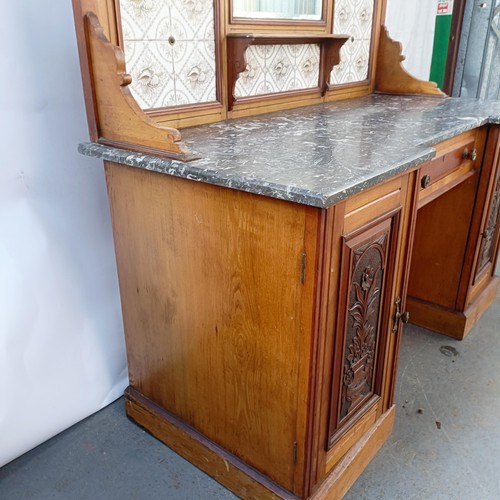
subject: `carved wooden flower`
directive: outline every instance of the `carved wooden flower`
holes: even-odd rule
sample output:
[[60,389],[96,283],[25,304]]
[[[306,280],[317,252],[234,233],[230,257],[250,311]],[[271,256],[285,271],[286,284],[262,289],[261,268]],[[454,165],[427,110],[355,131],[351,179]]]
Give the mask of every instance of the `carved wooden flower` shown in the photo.
[[372,266],[367,266],[363,272],[362,277],[361,287],[364,292],[366,292],[370,287],[373,281],[375,272]]

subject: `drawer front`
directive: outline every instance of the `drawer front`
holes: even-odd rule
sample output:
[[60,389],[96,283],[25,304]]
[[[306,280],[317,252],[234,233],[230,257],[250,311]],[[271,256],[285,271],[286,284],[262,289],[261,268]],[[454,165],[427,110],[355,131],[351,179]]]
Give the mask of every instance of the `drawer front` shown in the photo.
[[480,136],[476,129],[438,145],[436,158],[422,165],[419,172],[419,207],[424,205],[451,188],[457,185],[476,171],[476,165],[480,165],[482,154]]

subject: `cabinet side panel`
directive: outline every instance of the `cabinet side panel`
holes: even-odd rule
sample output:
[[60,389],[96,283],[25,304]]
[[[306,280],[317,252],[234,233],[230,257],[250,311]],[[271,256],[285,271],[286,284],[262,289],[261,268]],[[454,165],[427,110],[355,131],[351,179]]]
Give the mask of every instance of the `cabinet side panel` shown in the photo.
[[106,168],[121,291],[131,386],[209,438],[290,490],[293,486],[299,398],[299,359],[305,336],[311,336],[302,326],[313,323],[301,313],[305,292],[314,288],[304,285],[304,237],[308,210],[305,206],[108,163]]

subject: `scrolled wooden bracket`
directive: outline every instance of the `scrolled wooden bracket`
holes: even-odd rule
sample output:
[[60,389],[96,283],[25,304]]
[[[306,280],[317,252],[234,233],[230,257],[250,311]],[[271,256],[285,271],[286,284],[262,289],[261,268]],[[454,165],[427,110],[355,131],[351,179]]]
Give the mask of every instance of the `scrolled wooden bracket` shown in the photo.
[[106,37],[97,17],[93,12],[87,12],[84,16],[84,28],[88,63],[89,77],[93,98],[91,104],[94,109],[95,119],[97,130],[97,141],[102,144],[183,161],[192,161],[201,157],[190,151],[181,140],[181,135],[178,129],[160,126],[145,114],[133,97],[128,87],[133,79],[126,72],[124,53],[120,48],[110,43]]
[[340,48],[351,38],[348,36],[325,39],[322,44],[320,74],[320,86],[323,97],[327,91],[331,89],[331,85],[329,83],[331,73],[334,67],[340,63]]
[[235,87],[239,75],[245,71],[247,67],[246,52],[247,48],[254,42],[255,37],[251,35],[245,35],[238,37],[228,37],[227,50],[228,63],[227,72],[228,105],[228,109],[232,110],[235,99]]
[[402,53],[402,46],[400,42],[395,41],[389,37],[387,28],[383,26],[381,30],[377,66],[375,86],[375,91],[381,93],[404,95],[425,95],[439,97],[446,97],[446,94],[439,89],[436,83],[422,80],[416,78],[407,71],[401,64],[406,58]]

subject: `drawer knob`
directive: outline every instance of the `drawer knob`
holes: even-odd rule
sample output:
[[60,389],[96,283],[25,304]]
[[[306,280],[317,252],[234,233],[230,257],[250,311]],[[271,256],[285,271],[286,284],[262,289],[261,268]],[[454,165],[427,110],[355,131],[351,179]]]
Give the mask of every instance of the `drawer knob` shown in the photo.
[[430,184],[431,180],[431,179],[430,175],[424,175],[421,180],[421,187],[424,189],[428,188]]
[[468,160],[475,161],[477,157],[477,150],[475,147],[470,153],[468,148],[465,148],[462,156],[464,160]]

